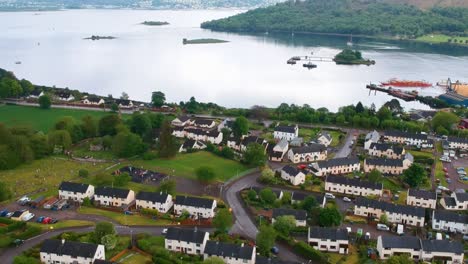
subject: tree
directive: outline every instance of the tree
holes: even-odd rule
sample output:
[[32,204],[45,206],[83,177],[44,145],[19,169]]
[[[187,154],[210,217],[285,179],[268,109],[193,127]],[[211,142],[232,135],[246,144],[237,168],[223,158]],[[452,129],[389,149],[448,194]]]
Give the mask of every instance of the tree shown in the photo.
[[50,154],[51,150],[50,145],[49,147],[48,137],[42,133],[37,133],[30,137],[30,146],[33,152],[34,152],[34,156],[36,159],[40,159]]
[[55,123],[54,129],[59,130],[64,130],[68,131],[71,137],[72,141],[73,142],[77,142],[83,138],[83,133],[75,118],[71,116],[64,116],[59,119],[59,121]]
[[51,103],[51,98],[47,95],[44,95],[40,96],[38,100],[40,108],[45,109],[50,109],[52,102]]
[[20,84],[22,88],[23,94],[28,95],[34,90],[34,85],[29,81],[25,79],[21,79],[20,82]]
[[252,143],[248,145],[246,150],[244,154],[244,162],[249,165],[251,166],[258,167],[262,166],[266,163],[267,159],[264,148],[263,146],[257,143]]
[[247,194],[248,199],[251,201],[255,201],[257,198],[257,192],[255,190],[251,189],[250,189]]
[[378,110],[377,115],[377,116],[381,122],[385,120],[391,119],[392,115],[392,113],[388,107],[384,106],[383,106]]
[[15,78],[8,77],[4,77],[0,79],[0,98],[15,97],[17,97],[23,93],[22,87],[21,86]]
[[90,115],[85,115],[81,120],[81,129],[84,137],[87,138],[91,138],[96,137],[98,130],[98,123],[96,119]]
[[320,226],[328,227],[333,226],[338,226],[341,224],[342,216],[338,209],[334,207],[326,207],[320,211],[319,217],[319,221],[318,222]]
[[413,163],[407,170],[403,172],[403,179],[409,186],[413,188],[417,187],[424,182],[424,181],[426,174],[424,168],[420,165],[416,163]]
[[259,196],[262,201],[267,204],[273,204],[273,203],[277,198],[276,194],[273,192],[271,188],[265,188],[260,191]]
[[72,140],[70,135],[68,131],[64,130],[55,130],[57,131],[52,131],[48,133],[48,139],[49,145],[51,149],[59,148],[63,150],[66,150],[70,148],[72,144]]
[[89,207],[93,206],[92,205],[92,203],[89,197],[84,197],[86,198],[83,198],[82,206]]
[[125,92],[122,92],[121,97],[120,95],[120,99],[124,100],[128,100],[129,99],[129,95]]
[[223,264],[225,263],[224,260],[218,257],[210,257],[208,258],[203,261],[203,264]]
[[409,254],[404,254],[400,255],[394,255],[389,258],[385,261],[385,264],[414,264],[414,261]]
[[388,217],[386,213],[385,213],[381,215],[380,219],[379,219],[382,224],[388,224]]
[[247,134],[249,130],[249,124],[248,120],[245,117],[241,116],[237,118],[236,119],[232,126],[232,131],[234,135],[236,138],[240,138],[244,135],[248,135]]
[[151,101],[154,107],[158,107],[158,108],[164,105],[166,100],[165,94],[159,91],[156,91],[152,93],[152,97]]
[[195,172],[198,180],[204,183],[208,183],[212,182],[216,179],[216,175],[215,172],[213,168],[208,166],[202,166],[198,168],[197,168]]
[[233,150],[231,148],[227,147],[223,147],[220,153],[221,156],[227,159],[234,159],[234,155],[235,155]]
[[122,173],[119,175],[115,175],[114,178],[114,185],[118,187],[122,187],[127,185],[131,180],[132,179],[130,175],[127,173]]
[[302,209],[308,211],[306,212],[310,212],[313,208],[318,206],[318,203],[315,197],[311,195],[308,195],[303,201],[301,205],[301,207]]
[[131,132],[132,132],[142,137],[146,136],[151,132],[152,128],[151,121],[149,117],[145,114],[141,114],[138,112],[134,112],[131,119],[130,124]]
[[436,113],[431,122],[432,128],[436,129],[437,128],[442,127],[449,131],[451,131],[453,125],[458,124],[458,123],[460,119],[458,116],[453,113],[449,112],[440,111]]
[[110,106],[111,113],[112,112],[117,113],[119,111],[119,107],[114,101]]
[[113,224],[109,222],[98,222],[95,227],[95,230],[93,234],[93,238],[96,243],[101,243],[102,238],[107,235],[115,235],[116,233],[115,229]]
[[224,208],[219,210],[213,219],[212,223],[216,230],[223,233],[226,233],[233,224],[233,217],[231,213],[227,208]]
[[115,155],[119,157],[126,157],[126,158],[141,154],[146,151],[146,147],[142,141],[141,137],[135,134],[127,132],[121,132],[115,136],[113,142],[112,146],[112,150]]
[[176,182],[173,180],[166,180],[162,182],[161,182],[157,190],[159,192],[167,193],[173,195],[175,195],[176,189]]
[[382,174],[381,172],[375,169],[374,169],[368,173],[367,177],[368,181],[375,183],[380,183],[382,180],[383,179]]
[[274,228],[270,226],[262,225],[264,226],[260,226],[259,231],[257,234],[256,239],[256,245],[259,253],[264,256],[268,256],[270,255],[271,249],[274,245],[277,236],[276,232]]
[[0,202],[2,202],[11,198],[12,197],[12,193],[8,185],[4,182],[0,182]]
[[355,106],[356,113],[361,113],[365,111],[365,109],[362,103],[360,102],[359,101],[356,105],[356,108]]
[[79,177],[84,178],[88,178],[89,174],[89,171],[85,169],[80,169],[78,172]]
[[110,250],[114,249],[117,244],[118,240],[116,235],[114,234],[107,234],[101,238],[101,244],[104,245],[106,250]]
[[449,131],[445,128],[442,126],[438,126],[435,131],[438,135],[448,135],[449,133]]
[[286,237],[289,237],[290,232],[296,227],[296,220],[294,216],[290,215],[286,215],[284,216],[280,216],[276,218],[274,223],[273,225],[275,230],[280,234]]
[[111,114],[101,118],[98,123],[98,129],[100,136],[104,136],[108,135],[113,136],[117,134],[117,127],[121,124],[121,120],[117,114]]
[[177,147],[176,142],[171,130],[170,123],[168,120],[165,120],[162,125],[158,143],[159,155],[160,157],[165,158],[170,158],[174,157],[177,153]]

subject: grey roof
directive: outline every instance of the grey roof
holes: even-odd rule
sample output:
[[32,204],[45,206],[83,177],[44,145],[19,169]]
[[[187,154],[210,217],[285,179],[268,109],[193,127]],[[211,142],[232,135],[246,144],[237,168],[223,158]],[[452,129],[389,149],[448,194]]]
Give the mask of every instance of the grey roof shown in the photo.
[[195,207],[200,208],[213,208],[214,202],[214,200],[205,198],[186,196],[177,196],[175,202],[175,204],[180,205]]
[[408,195],[411,196],[418,198],[429,199],[433,200],[437,199],[437,194],[436,192],[423,190],[417,189],[409,189]]
[[321,152],[326,150],[326,148],[325,146],[321,144],[312,143],[307,146],[298,147],[294,148],[291,149],[294,154],[304,154],[308,153]]
[[205,236],[207,232],[198,230],[199,229],[184,229],[172,227],[169,227],[167,231],[165,238],[169,240],[185,241],[185,242],[201,244],[203,243]]
[[309,230],[309,238],[327,239],[332,240],[348,240],[348,231],[345,229],[321,228],[323,227],[311,227]]
[[333,139],[332,138],[331,135],[327,132],[323,132],[319,134],[317,138],[319,138],[323,136],[324,137],[329,141]]
[[288,147],[289,144],[287,140],[285,139],[283,139],[281,140],[277,143],[275,147],[285,148]]
[[468,215],[463,214],[459,214],[457,213],[444,210],[435,210],[433,214],[433,220],[435,220],[449,222],[461,223],[468,224]]
[[298,220],[303,221],[307,219],[307,212],[304,210],[299,210],[283,208],[275,208],[273,209],[272,218],[274,219],[280,216],[285,216],[289,215],[294,216],[296,220]]
[[204,125],[208,126],[212,125],[214,121],[213,120],[203,119],[195,119],[194,124],[199,126]]
[[398,137],[403,138],[414,139],[427,140],[427,136],[426,134],[416,133],[407,132],[399,131],[391,130],[393,131],[386,131],[385,134],[387,136]]
[[463,202],[461,203],[468,201],[468,193],[464,192],[465,193],[455,193],[456,198],[458,202]]
[[384,152],[388,150],[389,149],[391,149],[395,154],[400,155],[403,153],[404,148],[399,146],[391,145],[393,144],[381,143],[371,143],[370,148],[371,149],[375,149]]
[[75,257],[92,258],[95,256],[98,246],[97,244],[85,243],[70,241],[65,241],[63,244],[61,240],[53,239],[48,239],[43,242],[40,251],[41,252],[52,254],[63,255]]
[[282,168],[282,171],[286,172],[288,175],[293,176],[295,177],[301,173],[303,173],[300,170],[295,167],[294,167],[290,165],[287,165]]
[[403,205],[398,205],[390,203],[374,200],[369,199],[362,197],[358,197],[356,200],[355,205],[357,206],[361,206],[371,208],[379,209],[386,212],[390,212],[402,214],[406,215],[410,215],[420,217],[425,217],[425,208]]
[[21,216],[24,212],[25,211],[19,210],[17,211],[16,211],[10,216],[13,217],[17,217]]
[[80,193],[84,193],[88,190],[89,186],[89,184],[78,183],[68,182],[62,182],[59,187],[59,190],[63,191],[67,191]]
[[125,189],[121,189],[109,187],[96,187],[95,191],[95,195],[103,196],[108,197],[127,198],[130,191],[131,190]]
[[275,258],[268,258],[263,256],[257,255],[256,257],[255,264],[300,264],[297,262],[289,261],[285,261]]
[[395,159],[377,158],[369,158],[365,160],[365,163],[369,165],[379,166],[398,167],[403,167],[403,160],[401,159]]
[[331,175],[327,176],[326,181],[328,182],[345,185],[353,186],[370,189],[378,190],[382,190],[383,188],[383,184],[381,183],[375,183],[368,181],[364,181],[359,179],[349,178],[342,176],[338,176]]
[[458,242],[459,241],[441,240],[422,240],[422,247],[424,251],[429,252],[447,252],[459,254],[462,254],[464,251],[462,243]]
[[421,243],[419,238],[412,236],[381,236],[382,244],[383,248],[396,248],[413,249],[420,250],[421,248]]
[[229,257],[239,259],[244,259],[248,260],[252,259],[254,251],[253,247],[246,245],[242,245],[244,246],[229,243],[225,243],[216,241],[208,240],[205,247],[204,253],[210,256],[219,256],[224,258]]
[[31,94],[29,95],[38,96],[42,93],[42,89],[37,88],[35,89],[29,93]]
[[441,198],[444,200],[446,206],[450,207],[454,207],[457,206],[457,202],[456,202],[455,198],[451,197],[445,197]]
[[448,142],[464,143],[468,143],[468,138],[452,137],[448,137]]
[[366,141],[372,140],[373,142],[377,142],[380,138],[380,134],[375,130],[371,132],[366,135],[365,140]]
[[264,139],[259,137],[253,136],[247,136],[249,137],[245,137],[242,141],[241,144],[245,146],[248,146],[249,144],[256,143],[261,144],[259,145],[263,144],[264,140]]
[[319,167],[322,168],[328,168],[340,166],[346,166],[350,165],[359,164],[360,162],[358,158],[350,158],[344,157],[346,158],[337,158],[324,161],[319,161],[317,162]]
[[288,133],[292,133],[294,134],[296,130],[295,131],[295,126],[278,126],[276,127],[275,127],[274,131]]
[[194,144],[195,144],[195,140],[191,139],[186,139],[182,146],[183,149],[189,149],[193,148]]
[[189,116],[183,115],[184,116],[180,116],[176,118],[180,120],[178,121],[185,122],[191,119]]
[[141,200],[148,201],[156,203],[164,203],[167,201],[168,195],[167,193],[157,192],[140,192],[136,195],[136,199],[139,200]]

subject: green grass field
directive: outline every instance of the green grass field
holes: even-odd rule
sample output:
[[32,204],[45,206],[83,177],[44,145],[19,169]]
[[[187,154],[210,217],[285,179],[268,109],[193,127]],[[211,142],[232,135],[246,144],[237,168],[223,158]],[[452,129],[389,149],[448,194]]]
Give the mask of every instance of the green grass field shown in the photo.
[[46,132],[63,116],[72,116],[78,120],[87,115],[91,115],[97,118],[110,114],[102,111],[77,110],[71,109],[61,109],[55,108],[47,110],[41,109],[37,107],[8,105],[0,105],[0,122],[5,124],[8,126],[29,126],[35,129]]
[[344,139],[344,133],[337,131],[328,131],[332,137],[333,139],[331,144],[330,145],[331,147],[335,147],[339,145],[340,144],[341,144],[340,136],[343,136]]
[[150,263],[152,262],[152,258],[147,256],[145,256],[137,252],[131,251],[122,256],[121,258],[117,260],[117,263],[128,264],[139,264]]
[[444,168],[442,161],[438,160],[436,160],[435,173],[435,177],[440,180],[440,184],[443,186],[447,187],[448,185],[445,178],[445,174],[443,170],[443,166]]
[[174,159],[159,159],[147,161],[141,160],[133,161],[131,165],[138,167],[142,167],[167,174],[195,179],[196,178],[195,171],[199,166],[208,166],[213,168],[218,180],[225,181],[240,174],[248,169],[247,167],[235,161],[222,158],[208,152],[202,151],[196,153],[184,154],[178,154]]
[[45,230],[61,229],[71,227],[79,227],[90,226],[94,226],[95,223],[90,221],[78,220],[64,220],[60,221],[55,224],[44,224],[33,222],[28,223],[28,225],[36,226],[41,228],[42,230],[47,231]]
[[80,207],[78,212],[82,214],[95,215],[103,216],[108,218],[114,220],[120,224],[125,225],[134,226],[143,225],[148,226],[152,226],[167,225],[171,222],[167,220],[159,219],[155,220],[148,217],[137,215],[126,215],[123,213],[114,212],[100,209],[91,207]]
[[[452,39],[452,43],[456,44],[463,45],[468,45],[468,37],[453,37],[445,35],[439,34],[430,34],[432,35],[428,35],[422,36],[416,39],[418,41],[432,43],[448,43],[448,39]],[[454,40],[457,40],[457,42],[455,43]]]

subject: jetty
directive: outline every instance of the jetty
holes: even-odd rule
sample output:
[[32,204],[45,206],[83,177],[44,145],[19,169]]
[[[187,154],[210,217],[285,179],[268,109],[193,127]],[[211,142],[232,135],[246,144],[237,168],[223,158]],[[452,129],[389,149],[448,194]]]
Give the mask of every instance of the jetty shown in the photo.
[[397,89],[393,89],[392,87],[387,88],[380,86],[370,83],[372,84],[367,85],[366,88],[369,89],[369,95],[371,95],[372,91],[374,91],[375,95],[377,91],[385,93],[397,98],[401,99],[405,101],[412,101],[416,100],[418,96],[418,92],[416,91],[402,91]]

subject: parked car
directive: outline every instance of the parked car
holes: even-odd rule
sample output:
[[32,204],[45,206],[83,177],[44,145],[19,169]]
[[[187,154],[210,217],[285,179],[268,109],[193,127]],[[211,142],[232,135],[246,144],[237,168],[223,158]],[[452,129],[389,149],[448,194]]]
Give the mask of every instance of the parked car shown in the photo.
[[15,213],[13,212],[8,212],[6,216],[8,218],[9,218]]
[[35,214],[31,213],[29,213],[25,215],[22,219],[22,221],[25,221],[26,222],[34,218]]
[[278,254],[279,252],[279,248],[275,246],[271,248],[271,252],[274,254]]
[[400,224],[398,224],[397,227],[397,234],[401,236],[404,235],[404,226]]
[[350,233],[352,232],[352,228],[350,227],[346,227],[347,232]]
[[17,201],[20,205],[25,205],[31,201],[31,200],[28,196],[24,196]]
[[442,234],[438,232],[437,234],[436,232],[436,240],[442,240],[443,238]]
[[370,240],[371,236],[369,232],[366,232],[364,238],[366,240]]
[[362,228],[358,228],[357,231],[357,236],[360,237],[361,237],[363,233],[363,229]]
[[330,199],[335,199],[335,196],[333,194],[329,193],[325,193],[325,198]]
[[464,171],[458,171],[458,174],[461,175],[465,176],[468,174]]
[[0,212],[0,217],[6,217],[6,216],[9,212],[9,211],[5,209],[1,211]]
[[23,244],[24,242],[24,240],[20,239],[15,239],[13,242],[13,244],[17,247]]
[[446,179],[447,183],[450,183],[448,184],[452,183],[452,180],[450,178],[448,178]]
[[351,199],[347,197],[343,197],[343,201],[346,202],[351,202]]
[[42,223],[45,217],[43,216],[41,216],[37,218],[36,221],[38,223]]
[[377,224],[377,230],[385,231],[389,231],[390,230],[388,226],[384,224]]
[[461,178],[461,180],[466,181],[468,181],[468,176],[465,176]]
[[161,233],[165,235],[166,233],[167,235],[168,229],[167,228],[164,228]]
[[49,217],[45,217],[42,222],[42,224],[50,224],[52,220],[53,219]]
[[449,170],[445,167],[444,166],[443,171],[447,173],[448,171]]
[[440,185],[436,188],[443,191],[449,191],[449,189],[447,187]]
[[51,218],[53,219],[50,221],[50,224],[54,224],[58,222],[59,220],[55,218]]

